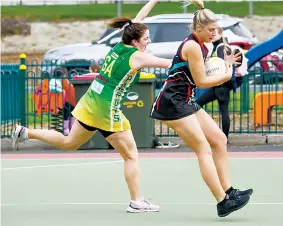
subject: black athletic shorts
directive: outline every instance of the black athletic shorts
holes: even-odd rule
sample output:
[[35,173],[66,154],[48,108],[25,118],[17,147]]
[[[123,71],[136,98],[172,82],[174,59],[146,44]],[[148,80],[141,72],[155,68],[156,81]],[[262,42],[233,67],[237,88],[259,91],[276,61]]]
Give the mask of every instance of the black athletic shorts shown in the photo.
[[157,97],[152,107],[152,111],[150,117],[155,119],[162,120],[173,120],[180,119],[193,114],[198,111],[201,107],[196,103],[193,97],[195,90],[190,84],[183,81],[179,81],[169,82],[165,83],[163,88]]
[[99,129],[95,127],[89,126],[78,120],[78,121],[86,130],[91,131],[96,131],[96,130],[98,131],[106,138],[112,134],[116,132],[107,131]]

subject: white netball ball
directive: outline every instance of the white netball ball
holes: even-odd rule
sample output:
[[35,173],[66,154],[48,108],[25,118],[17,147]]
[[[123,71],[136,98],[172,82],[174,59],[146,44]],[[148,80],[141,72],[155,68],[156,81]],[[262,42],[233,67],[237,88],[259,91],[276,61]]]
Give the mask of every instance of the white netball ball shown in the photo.
[[224,60],[218,57],[210,57],[205,63],[205,68],[206,76],[210,76],[223,75],[226,73],[226,65]]

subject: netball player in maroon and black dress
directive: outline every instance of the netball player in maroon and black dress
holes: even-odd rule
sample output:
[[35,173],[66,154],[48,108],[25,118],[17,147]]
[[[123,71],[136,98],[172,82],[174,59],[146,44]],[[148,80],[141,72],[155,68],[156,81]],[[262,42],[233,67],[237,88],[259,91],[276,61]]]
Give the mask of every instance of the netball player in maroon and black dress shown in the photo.
[[193,99],[196,87],[205,88],[219,85],[229,80],[232,75],[232,65],[236,63],[239,59],[239,55],[233,53],[230,55],[225,54],[225,58],[227,67],[226,73],[222,75],[206,77],[204,62],[207,55],[208,51],[204,44],[206,42],[212,42],[213,38],[218,27],[214,13],[210,10],[205,8],[203,2],[199,0],[193,0],[188,3],[192,3],[200,8],[195,14],[193,21],[193,32],[180,46],[175,56],[167,78],[162,88],[153,105],[151,115],[152,118],[160,120],[175,131],[179,136],[197,155],[202,176],[218,203],[217,206],[218,216],[223,217],[243,207],[248,203],[253,190],[251,189],[241,191],[232,187],[230,182],[227,151],[227,139],[225,135],[214,121]]

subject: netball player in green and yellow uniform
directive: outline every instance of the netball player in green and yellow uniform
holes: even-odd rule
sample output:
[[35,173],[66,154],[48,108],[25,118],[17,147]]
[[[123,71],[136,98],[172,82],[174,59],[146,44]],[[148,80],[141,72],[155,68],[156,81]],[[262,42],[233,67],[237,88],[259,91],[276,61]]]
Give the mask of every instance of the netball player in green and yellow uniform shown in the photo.
[[140,72],[131,66],[131,59],[138,50],[138,49],[130,45],[126,45],[122,42],[120,42],[109,52],[105,58],[105,62],[100,70],[100,75],[95,78],[90,87],[87,93],[83,96],[73,112],[74,117],[78,119],[81,122],[85,124],[102,130],[114,132],[118,132],[130,129],[130,124],[121,111],[120,108],[123,98],[127,93],[129,88],[139,81]]
[[37,129],[30,129],[16,125],[12,134],[13,147],[28,139],[37,139],[64,150],[75,150],[90,139],[98,129],[108,142],[120,153],[124,160],[124,171],[131,198],[131,202],[127,210],[129,212],[154,212],[159,211],[159,206],[152,204],[140,196],[140,185],[138,159],[138,153],[135,141],[133,137],[129,122],[121,111],[121,104],[128,91],[139,79],[140,69],[144,67],[157,67],[168,68],[171,64],[171,60],[164,59],[153,56],[144,52],[150,41],[149,32],[147,26],[141,23],[151,10],[158,0],[150,0],[140,11],[134,20],[122,17],[111,20],[108,25],[113,28],[124,28],[122,38],[122,42],[118,43],[105,57],[105,61],[100,70],[100,75],[94,79],[88,90],[78,103],[72,113],[76,119],[71,130],[69,135],[65,136],[58,132],[49,130]]

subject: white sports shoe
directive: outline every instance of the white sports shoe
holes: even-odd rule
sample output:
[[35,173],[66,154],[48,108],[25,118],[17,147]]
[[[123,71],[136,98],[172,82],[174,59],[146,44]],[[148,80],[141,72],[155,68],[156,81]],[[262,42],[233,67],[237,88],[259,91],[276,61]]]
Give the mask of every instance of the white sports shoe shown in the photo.
[[15,150],[17,148],[19,143],[28,140],[28,137],[27,128],[23,127],[24,126],[15,125],[13,129],[11,137],[12,141],[12,146]]
[[140,200],[135,201],[131,201],[127,209],[127,212],[135,213],[150,212],[158,212],[160,208],[160,207],[151,203],[147,200],[145,198],[141,197]]

